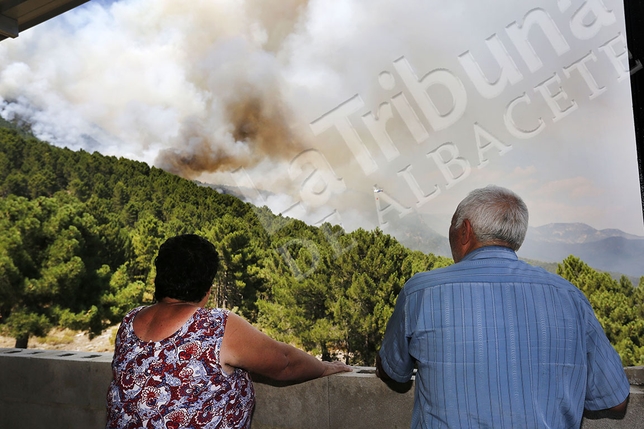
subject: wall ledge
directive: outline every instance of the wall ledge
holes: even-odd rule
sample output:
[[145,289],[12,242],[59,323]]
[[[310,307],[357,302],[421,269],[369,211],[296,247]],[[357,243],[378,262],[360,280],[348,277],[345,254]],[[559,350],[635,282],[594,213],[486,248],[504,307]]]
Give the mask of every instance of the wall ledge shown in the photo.
[[[105,396],[111,377],[111,353],[101,353],[49,350],[0,348],[0,427],[8,429],[39,429],[45,427],[63,427],[67,429],[103,429],[105,425]],[[280,383],[255,379],[257,402],[251,429],[384,429],[409,428],[413,403],[413,390],[412,383],[396,392],[376,378],[374,367],[354,367],[353,373],[343,373],[299,384]],[[631,387],[631,399],[626,417],[622,420],[585,420],[582,429],[640,429],[644,420],[644,366],[625,368]]]

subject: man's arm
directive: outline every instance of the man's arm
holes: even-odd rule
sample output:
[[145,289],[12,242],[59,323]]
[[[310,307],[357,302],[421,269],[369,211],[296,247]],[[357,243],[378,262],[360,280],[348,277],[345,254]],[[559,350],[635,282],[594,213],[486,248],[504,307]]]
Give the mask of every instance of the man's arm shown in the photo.
[[[626,412],[629,399],[630,384],[627,378],[619,355],[609,341],[588,300],[583,295],[583,304],[587,313],[586,317],[587,325],[586,347],[588,362],[588,374],[585,403],[584,417],[591,419],[607,418],[612,419],[623,419]],[[622,403],[614,406],[609,406],[623,399]]]
[[606,418],[611,419],[623,419],[626,413],[630,396],[630,394],[622,403],[616,406],[607,409],[594,411],[588,410],[584,410],[584,417],[590,419],[602,419]]
[[399,393],[404,393],[410,390],[414,382],[411,379],[406,382],[398,382],[391,378],[384,369],[382,365],[382,361],[378,352],[376,356],[376,376],[382,380],[389,388]]
[[376,376],[386,383],[394,381],[386,372],[383,368],[381,359],[379,353],[376,356]]
[[405,304],[407,299],[404,286],[397,298],[393,313],[387,324],[380,350],[377,354],[376,361],[377,374],[380,379],[386,382],[390,380],[399,383],[405,383],[411,379],[413,373],[414,361],[409,353],[409,340],[406,328]]

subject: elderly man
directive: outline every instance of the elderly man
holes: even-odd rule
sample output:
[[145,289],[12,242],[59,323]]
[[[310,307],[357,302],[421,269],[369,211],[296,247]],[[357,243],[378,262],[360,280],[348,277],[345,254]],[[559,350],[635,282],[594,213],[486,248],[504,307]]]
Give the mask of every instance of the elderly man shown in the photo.
[[560,277],[519,261],[515,252],[523,242],[528,227],[528,210],[519,196],[504,188],[490,186],[471,192],[458,206],[451,222],[449,240],[455,265],[418,274],[408,281],[399,295],[377,359],[377,373],[384,381],[409,382],[415,365],[417,369],[412,428],[579,428],[584,410],[604,412],[618,417],[626,411],[629,387],[619,356],[609,343],[587,299],[575,286]]

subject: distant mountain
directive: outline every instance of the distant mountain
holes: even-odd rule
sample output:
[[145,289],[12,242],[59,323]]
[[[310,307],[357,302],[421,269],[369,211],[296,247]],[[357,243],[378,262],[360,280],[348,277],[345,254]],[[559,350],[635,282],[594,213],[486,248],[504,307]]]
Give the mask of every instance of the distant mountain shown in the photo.
[[448,239],[443,235],[435,231],[428,223],[426,217],[416,214],[410,214],[400,219],[390,220],[387,227],[383,228],[383,231],[393,236],[402,244],[408,248],[415,250],[419,250],[425,253],[432,253],[436,255],[452,257]]
[[[538,227],[530,227],[525,241],[518,253],[519,257],[534,265],[544,266],[549,271],[556,272],[556,265],[571,255],[577,256],[594,269],[611,273],[616,278],[623,274],[628,276],[636,285],[639,281],[639,277],[644,276],[644,237],[626,233],[618,229],[608,229],[598,230],[582,223],[554,223]],[[438,233],[428,225],[429,220],[422,216],[408,215],[403,218],[404,221],[394,221],[390,230],[385,231],[397,238],[401,243],[409,248],[439,255],[451,257],[448,239],[443,235]]]
[[617,229],[609,229],[597,230],[583,223],[555,223],[529,229],[524,243],[518,253],[520,257],[547,262],[560,262],[570,255],[575,255],[592,267],[596,269],[613,273],[620,273],[636,277],[644,276],[644,237],[629,234]]
[[619,237],[632,240],[644,240],[644,237],[634,235],[626,233],[618,229],[609,229],[597,230],[586,224],[582,223],[553,223],[537,227],[529,227],[527,237],[528,238],[535,241],[544,242],[573,244],[597,242],[610,238]]
[[[557,263],[561,262],[570,255],[577,256],[594,269],[609,272],[615,277],[624,274],[637,281],[644,273],[644,237],[626,233],[618,229],[606,229],[598,230],[584,223],[554,223],[536,227],[529,227],[525,241],[518,253],[519,258],[527,260],[532,264],[543,266],[550,271],[555,272]],[[410,214],[400,219],[391,219],[383,229],[384,232],[393,236],[402,244],[411,249],[443,256],[451,257],[451,252],[447,236],[447,229],[444,225],[448,220],[425,214]],[[220,193],[231,194],[244,200],[244,190],[233,186],[215,185],[200,183],[200,185],[214,188]],[[439,226],[446,231],[437,232],[434,228]]]

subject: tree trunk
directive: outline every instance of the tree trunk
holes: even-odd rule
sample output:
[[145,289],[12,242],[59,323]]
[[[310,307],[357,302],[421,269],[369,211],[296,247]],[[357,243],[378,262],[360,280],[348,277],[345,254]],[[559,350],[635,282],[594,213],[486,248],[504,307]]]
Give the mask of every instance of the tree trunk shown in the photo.
[[320,346],[322,351],[322,355],[321,360],[324,361],[331,361],[331,356],[329,351],[325,343],[321,343]]
[[15,348],[21,348],[26,349],[28,345],[29,335],[25,335],[17,338],[16,337]]

